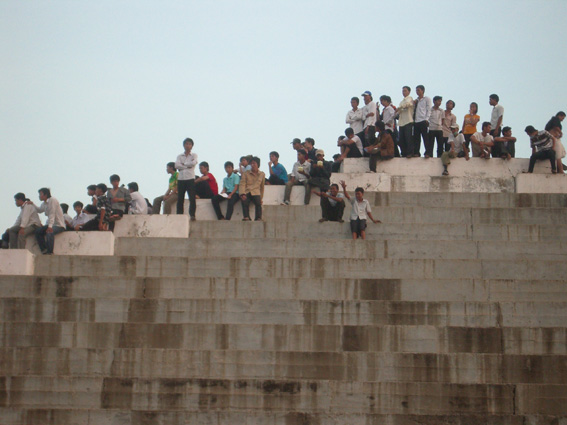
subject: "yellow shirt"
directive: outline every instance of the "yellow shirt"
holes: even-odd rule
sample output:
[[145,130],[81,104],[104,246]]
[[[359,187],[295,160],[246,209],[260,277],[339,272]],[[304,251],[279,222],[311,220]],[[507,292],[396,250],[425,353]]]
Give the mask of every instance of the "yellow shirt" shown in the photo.
[[477,132],[476,128],[476,124],[480,119],[481,118],[477,115],[466,114],[464,120],[463,134],[473,134]]

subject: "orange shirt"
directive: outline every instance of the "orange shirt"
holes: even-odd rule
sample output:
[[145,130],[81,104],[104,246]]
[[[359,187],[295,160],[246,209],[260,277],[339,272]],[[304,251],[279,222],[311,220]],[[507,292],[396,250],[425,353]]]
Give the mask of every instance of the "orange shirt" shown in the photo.
[[476,128],[476,124],[480,119],[481,118],[477,115],[466,114],[464,120],[463,134],[473,134],[477,132]]

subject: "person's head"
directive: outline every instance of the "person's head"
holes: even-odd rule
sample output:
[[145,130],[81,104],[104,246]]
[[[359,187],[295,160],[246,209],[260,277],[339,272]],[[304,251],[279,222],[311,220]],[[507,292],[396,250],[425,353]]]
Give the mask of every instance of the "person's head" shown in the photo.
[[190,138],[186,138],[183,142],[183,146],[186,152],[190,152],[192,149],[194,145],[194,141]]
[[391,99],[390,97],[386,95],[382,95],[381,97],[380,95],[380,102],[382,106],[386,107],[391,104]]
[[383,121],[377,121],[375,125],[375,126],[379,133],[381,133],[385,131],[385,125]]
[[333,160],[336,161],[337,159],[341,157],[341,155],[337,153],[338,154],[334,154],[333,156]]
[[96,189],[96,185],[92,184],[87,187],[87,191],[88,195],[89,196],[93,197],[91,196],[95,195]]
[[342,136],[339,136],[337,141],[340,142],[345,139],[346,139],[346,136],[344,135],[340,135]]
[[355,197],[358,202],[362,201],[363,199],[364,193],[364,189],[361,187],[357,187],[355,190]]
[[434,96],[433,100],[434,106],[439,107],[440,107],[442,101],[442,97],[440,96]]
[[120,177],[116,174],[112,174],[109,179],[111,184],[114,189],[118,188],[120,181]]
[[316,152],[316,157],[318,161],[322,161],[324,160],[324,156],[325,154],[323,149],[318,149]]
[[305,148],[309,151],[312,150],[315,143],[314,139],[309,137],[307,138],[306,138],[304,143],[303,144]]
[[354,136],[354,131],[351,127],[347,127],[344,132],[346,137],[350,139],[351,138]]
[[248,157],[246,156],[242,156],[240,159],[240,164],[244,167],[246,167],[248,164]]
[[561,121],[563,121],[566,115],[565,112],[561,111],[559,111],[556,115],[557,118]]
[[256,156],[253,156],[250,160],[250,164],[252,172],[256,173],[258,170],[260,166],[260,158]]
[[358,97],[352,97],[350,103],[354,110],[354,108],[358,108],[360,102]]
[[174,174],[176,170],[175,163],[173,162],[168,162],[166,166],[166,170],[168,174]]
[[361,96],[363,97],[365,104],[367,104],[371,102],[372,100],[372,93],[369,91],[365,91]]
[[42,201],[45,201],[51,197],[50,189],[48,188],[42,188],[38,190],[39,195],[39,199]]
[[420,85],[416,86],[416,92],[419,98],[423,96],[425,91],[425,87],[423,85]]
[[199,166],[200,173],[203,175],[207,175],[209,171],[209,164],[206,162],[204,161],[200,163]]
[[275,164],[277,164],[279,160],[279,153],[275,151],[271,151],[269,155],[270,161]]
[[452,100],[448,100],[446,103],[446,110],[451,111],[453,110],[455,106],[455,102]]
[[24,203],[26,199],[25,194],[20,192],[14,195],[15,203],[18,207],[21,207]]
[[489,104],[493,106],[497,105],[499,101],[499,96],[496,94],[491,94],[489,97]]
[[[84,206],[82,202],[78,201],[77,201],[73,204],[73,208],[76,213],[79,214],[82,212]],[[95,187],[96,189],[96,186]]]
[[300,163],[306,162],[305,161],[307,156],[307,152],[303,149],[301,149],[297,151],[297,158]]
[[234,169],[234,165],[231,161],[227,161],[226,163],[225,161],[224,168],[225,170],[229,176],[231,175]]
[[106,185],[103,183],[101,183],[96,185],[96,189],[95,193],[97,196],[101,196],[105,194],[106,193],[108,189]]
[[67,214],[69,209],[69,205],[65,203],[61,203],[60,206],[64,214]]
[[298,138],[294,138],[291,143],[294,150],[296,150],[296,151],[303,148],[302,145],[301,140]]
[[88,214],[97,214],[97,210],[96,206],[92,205],[93,204],[88,204],[85,208],[85,212]]
[[476,115],[478,112],[478,104],[476,102],[472,102],[470,105],[470,112],[472,115]]
[[129,190],[130,193],[137,192],[139,191],[139,188],[137,183],[135,182],[129,182],[127,186]]
[[483,122],[482,125],[482,132],[487,133],[489,133],[491,130],[491,123],[489,122]]
[[452,133],[455,137],[458,135],[459,131],[459,126],[458,124],[454,124],[452,125],[451,125],[450,129]]
[[511,127],[507,126],[506,126],[502,128],[502,133],[504,137],[511,137],[512,133],[512,131]]
[[405,97],[409,96],[411,92],[411,88],[408,86],[403,86],[402,91],[403,96]]
[[525,131],[528,135],[528,136],[532,137],[533,135],[537,134],[537,129],[535,129],[532,125],[528,125],[525,129]]
[[333,183],[330,187],[330,192],[331,196],[332,196],[336,197],[339,191],[339,186],[337,184]]

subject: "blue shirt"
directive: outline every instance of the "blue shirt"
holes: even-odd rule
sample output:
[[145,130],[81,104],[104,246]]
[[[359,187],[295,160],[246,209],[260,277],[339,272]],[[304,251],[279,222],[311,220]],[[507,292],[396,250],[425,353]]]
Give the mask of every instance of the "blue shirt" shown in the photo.
[[[229,194],[234,190],[235,185],[238,185],[240,181],[240,177],[235,173],[233,172],[229,177],[225,177],[223,180],[223,186],[226,190],[226,193]],[[238,189],[237,192],[235,193],[238,193]]]
[[272,165],[272,169],[273,173],[283,181],[286,182],[288,181],[288,177],[287,172],[283,165],[280,163],[276,164],[278,165]]

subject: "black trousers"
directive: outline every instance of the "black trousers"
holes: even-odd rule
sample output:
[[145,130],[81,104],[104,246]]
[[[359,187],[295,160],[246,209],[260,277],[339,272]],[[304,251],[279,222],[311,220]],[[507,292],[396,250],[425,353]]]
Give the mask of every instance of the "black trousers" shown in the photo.
[[433,158],[433,151],[435,143],[435,140],[437,140],[437,157],[440,158],[442,154],[444,149],[443,132],[442,130],[430,130],[428,133],[427,142],[425,145],[425,155]]
[[197,196],[201,199],[212,199],[215,195],[212,190],[208,182],[209,181],[201,181],[195,184],[195,192]]
[[529,164],[529,168],[528,173],[532,173],[537,160],[542,160],[549,159],[551,164],[552,171],[556,172],[556,157],[555,152],[552,148],[547,150],[540,151],[531,155]]
[[285,185],[286,181],[285,183],[282,179],[277,176],[272,174],[269,178],[268,181],[270,184],[271,185]]
[[426,121],[419,122],[414,122],[414,131],[413,144],[411,144],[411,148],[408,149],[408,155],[420,155],[421,138],[423,141],[424,147],[427,146],[428,140],[428,125]]
[[404,157],[408,156],[409,145],[412,145],[412,153],[413,151],[413,123],[409,123],[399,128],[399,145],[401,152],[401,156]]
[[492,156],[495,157],[500,157],[510,153],[511,157],[515,157],[515,142],[512,142],[508,141],[507,146],[502,142],[494,142],[494,145],[492,151]]
[[220,195],[216,195],[212,197],[211,201],[216,214],[219,220],[223,218],[222,213],[220,207],[220,202],[224,201],[228,201],[227,208],[226,216],[224,217],[226,220],[230,220],[233,213],[234,205],[238,202],[240,198],[238,193],[234,193],[230,199],[224,197]]
[[195,217],[196,210],[195,189],[195,182],[194,178],[189,180],[178,180],[178,191],[177,210],[177,214],[184,214],[184,203],[185,193],[188,193],[190,203],[189,214],[191,217]]
[[323,218],[329,221],[338,221],[342,219],[345,207],[345,202],[337,202],[335,206],[332,206],[328,198],[324,197],[321,197],[321,201],[320,203],[322,211],[322,218]]
[[262,201],[260,195],[252,195],[249,193],[246,194],[246,199],[242,201],[242,209],[244,218],[249,218],[249,208],[250,202],[254,203],[255,207],[255,219],[258,220],[262,218]]

